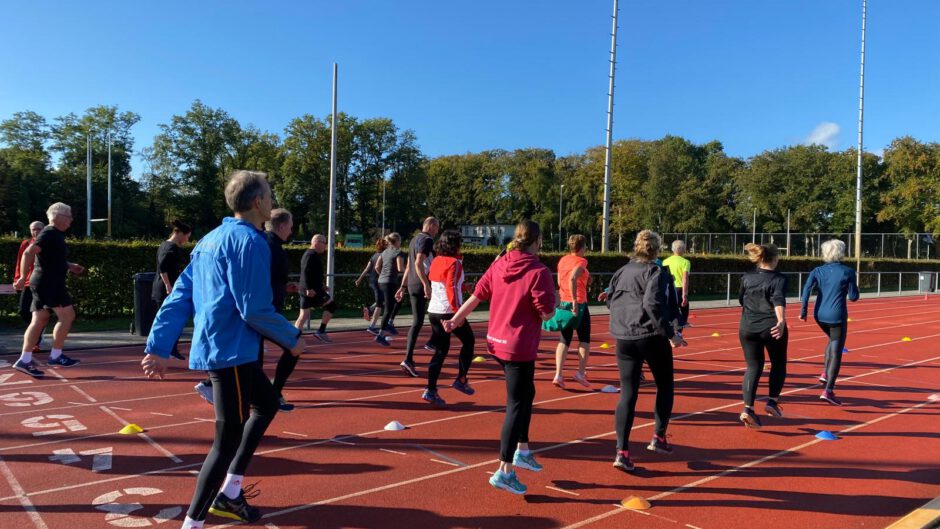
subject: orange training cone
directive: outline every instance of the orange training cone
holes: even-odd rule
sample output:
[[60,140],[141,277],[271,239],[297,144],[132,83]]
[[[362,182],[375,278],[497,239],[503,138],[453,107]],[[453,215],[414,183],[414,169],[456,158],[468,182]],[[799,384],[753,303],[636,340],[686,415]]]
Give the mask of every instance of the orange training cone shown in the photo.
[[636,510],[646,510],[651,508],[651,504],[645,499],[641,497],[637,496],[631,496],[621,501],[621,505],[626,508]]

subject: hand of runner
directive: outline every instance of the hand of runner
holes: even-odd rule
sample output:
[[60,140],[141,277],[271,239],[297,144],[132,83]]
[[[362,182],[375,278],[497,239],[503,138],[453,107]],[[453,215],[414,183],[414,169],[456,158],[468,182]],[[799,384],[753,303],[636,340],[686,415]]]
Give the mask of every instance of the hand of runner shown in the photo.
[[290,354],[296,357],[298,357],[304,352],[305,342],[302,336],[298,338],[297,342],[294,347],[290,350]]
[[401,302],[403,298],[404,294],[404,290],[403,288],[399,288],[396,292],[394,297],[396,301]]
[[785,331],[786,327],[786,320],[780,320],[775,326],[770,329],[771,336],[775,339],[780,339],[783,335]]
[[598,296],[597,301],[600,302],[604,302],[608,299],[608,294],[605,290],[605,292],[601,292]]
[[426,282],[428,283],[423,283],[424,291],[424,295],[426,299],[431,299],[432,288],[431,287],[430,282]]
[[682,338],[677,335],[675,335],[669,339],[670,344],[673,349],[681,347],[688,344]]
[[26,278],[22,276],[13,284],[13,286],[14,290],[19,291],[20,291],[24,290],[25,286]]
[[152,354],[146,354],[141,362],[144,374],[149,378],[159,378],[163,381],[166,370],[166,359]]

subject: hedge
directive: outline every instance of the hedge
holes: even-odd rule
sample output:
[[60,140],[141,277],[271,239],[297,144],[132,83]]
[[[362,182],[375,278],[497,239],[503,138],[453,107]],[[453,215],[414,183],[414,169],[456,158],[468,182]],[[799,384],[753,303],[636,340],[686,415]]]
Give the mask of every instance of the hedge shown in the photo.
[[[87,267],[87,274],[80,278],[69,276],[68,287],[81,316],[95,318],[131,316],[133,312],[133,278],[134,273],[154,271],[158,242],[143,242],[93,241],[69,239],[70,259]],[[336,284],[336,299],[343,306],[354,307],[371,302],[371,292],[365,285],[356,288],[353,281],[368,261],[372,253],[372,249],[338,249],[335,270],[336,274],[351,274],[353,277],[338,277]],[[743,257],[723,255],[719,256],[690,255],[694,272],[744,272],[752,266]],[[940,271],[940,261],[919,261],[884,259],[865,259],[862,264],[863,271],[888,271],[899,272]],[[589,270],[596,275],[590,289],[596,294],[610,278],[604,275],[614,272],[626,262],[626,255],[588,253]],[[0,283],[11,283],[16,255],[20,241],[8,237],[0,239]],[[494,249],[469,249],[464,256],[464,265],[470,278],[485,271],[495,256]],[[725,276],[698,276],[693,278],[693,291],[700,295],[724,293],[727,286]],[[782,259],[779,270],[786,272],[807,272],[822,262],[805,256]],[[292,273],[298,273],[304,246],[286,246]],[[16,296],[0,296],[0,314],[8,316],[16,312]],[[542,253],[539,258],[554,271],[561,253]],[[296,307],[297,296],[288,296],[288,308]],[[732,292],[738,287],[732,283]],[[797,288],[793,283],[791,292]]]

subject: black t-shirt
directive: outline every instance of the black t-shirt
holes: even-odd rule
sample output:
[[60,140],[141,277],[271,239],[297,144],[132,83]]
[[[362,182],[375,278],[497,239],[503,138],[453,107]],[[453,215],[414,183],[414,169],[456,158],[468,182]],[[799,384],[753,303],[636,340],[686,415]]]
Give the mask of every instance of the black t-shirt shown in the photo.
[[382,254],[379,252],[375,252],[370,258],[369,265],[368,280],[370,284],[377,284],[379,276],[378,272],[375,271],[375,266],[379,258]]
[[160,276],[161,273],[166,273],[171,285],[173,285],[182,272],[186,265],[187,258],[185,253],[182,248],[170,241],[163,241],[158,249],[156,260],[156,274],[154,278],[152,290],[152,299],[161,303],[167,297],[166,288]]
[[324,279],[324,269],[321,257],[314,249],[307,249],[303,255],[301,261],[300,288],[302,291],[313,290],[318,294],[314,298],[322,298],[326,295],[323,283]]
[[274,232],[266,231],[265,234],[271,253],[271,283],[273,298],[273,304],[276,310],[282,310],[286,299],[286,288],[289,281],[289,267],[287,254],[283,247],[284,242]]
[[434,241],[432,237],[425,232],[421,232],[411,240],[409,245],[408,262],[409,269],[408,270],[407,285],[409,292],[421,292],[423,287],[422,283],[416,271],[415,259],[418,253],[424,254],[426,258],[424,262],[424,271],[426,277],[430,267],[434,255],[433,248]]
[[757,268],[742,277],[740,286],[739,301],[742,307],[742,313],[740,323],[740,330],[750,333],[761,333],[776,325],[777,321],[774,308],[778,306],[786,306],[786,294],[789,280],[780,272]]
[[48,291],[65,291],[65,282],[68,271],[68,251],[64,233],[51,225],[44,228],[36,239],[35,244],[42,250],[36,257],[33,272],[29,280],[31,287]]

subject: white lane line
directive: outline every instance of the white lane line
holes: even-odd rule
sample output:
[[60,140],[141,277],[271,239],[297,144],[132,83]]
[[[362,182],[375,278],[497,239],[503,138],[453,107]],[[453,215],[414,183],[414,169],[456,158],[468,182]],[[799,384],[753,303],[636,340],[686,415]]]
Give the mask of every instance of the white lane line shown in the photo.
[[189,470],[188,472],[193,475],[199,476],[198,475],[200,471],[198,470]]
[[107,406],[111,409],[115,410],[128,411],[132,411],[132,409],[120,407],[111,406]]
[[459,464],[447,461],[439,460],[440,459],[431,458],[430,461],[452,466],[457,467],[462,467]]
[[[824,441],[815,438],[810,441],[792,447],[740,465],[672,489],[648,498],[651,503],[658,500],[693,489],[699,486],[740,471],[750,468],[786,455],[793,454]],[[838,433],[845,434],[860,429],[914,410],[927,406],[930,402],[924,402],[890,414],[886,414],[866,422],[857,424],[851,427],[842,430]],[[563,529],[576,529],[616,515],[628,509],[618,508],[564,527]]]
[[14,495],[28,515],[37,529],[48,529],[48,527],[16,478],[5,462],[0,458],[0,471],[8,482]]
[[[162,453],[175,463],[182,463],[182,460],[158,443],[145,433],[141,432],[136,435],[143,439],[153,446],[158,451]],[[130,423],[119,416],[106,406],[100,406],[101,410],[110,415],[125,426],[126,426]]]
[[267,529],[279,529],[278,526],[268,523],[270,524],[266,524],[265,527]]
[[888,387],[888,386],[884,384],[880,384],[856,380],[854,383],[861,384],[878,387]]
[[686,524],[686,528],[687,527],[691,529],[702,529],[698,527],[690,524]]
[[305,438],[310,436],[305,434],[293,432],[286,431],[282,431],[282,433],[289,435],[291,435]]
[[69,386],[73,389],[78,393],[83,396],[91,403],[96,403],[98,399],[96,399],[91,396],[86,392],[79,387],[75,385],[73,385]]
[[355,446],[356,443],[351,442],[342,440],[337,438],[331,438],[329,441],[340,444]]
[[399,455],[404,456],[408,455],[404,452],[402,452],[394,450],[382,448],[379,448],[380,451],[382,451]]
[[60,374],[57,369],[53,368],[54,369],[50,369],[46,372],[53,374],[52,375],[56,377],[62,382],[68,383],[69,382],[67,378]]
[[174,415],[170,414],[157,412],[151,412],[151,414],[155,415],[168,417],[172,417]]
[[547,489],[549,489],[557,491],[562,493],[571,495],[576,496],[580,496],[580,494],[572,491],[570,491],[552,486],[546,486]]

